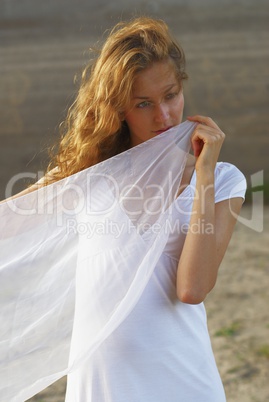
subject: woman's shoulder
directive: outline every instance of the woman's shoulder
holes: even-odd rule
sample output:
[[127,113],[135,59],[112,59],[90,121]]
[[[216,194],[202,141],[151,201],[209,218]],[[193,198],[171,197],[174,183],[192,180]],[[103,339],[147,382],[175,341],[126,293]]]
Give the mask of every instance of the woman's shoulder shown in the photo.
[[217,162],[215,170],[215,178],[219,180],[235,179],[238,178],[238,177],[243,179],[245,177],[241,170],[233,164],[229,162],[224,162],[220,161],[222,162]]
[[[216,200],[219,200],[232,197],[239,196],[244,198],[245,193],[246,189],[246,180],[244,175],[236,166],[231,163],[230,162],[217,162],[215,169],[215,190]],[[193,155],[189,155],[182,178],[180,189],[182,190],[177,194],[179,195],[183,192],[186,187],[194,190],[196,178],[195,167],[195,163],[196,159]],[[192,186],[188,186],[191,184],[192,182]]]
[[215,173],[215,195],[216,201],[220,201],[224,199],[229,198],[240,197],[244,199],[247,185],[246,183],[246,179],[244,175],[240,170],[240,169],[233,164],[228,162],[218,162],[216,166]]
[[[229,162],[225,162],[221,161],[217,163],[215,169],[215,180],[219,182],[225,180],[225,181],[230,179],[237,180],[239,178],[243,180],[245,177],[243,173],[233,164]],[[196,160],[194,156],[190,154],[188,157],[184,171],[182,179],[182,183],[186,185],[190,184],[190,183],[192,179],[194,175],[195,177],[195,166]]]

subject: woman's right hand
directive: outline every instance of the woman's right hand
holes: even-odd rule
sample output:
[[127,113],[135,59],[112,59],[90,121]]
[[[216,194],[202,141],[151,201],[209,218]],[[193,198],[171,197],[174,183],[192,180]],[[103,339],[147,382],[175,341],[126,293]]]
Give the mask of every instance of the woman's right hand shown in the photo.
[[225,135],[218,126],[211,118],[198,115],[187,117],[187,120],[198,123],[193,132],[191,139],[191,143],[193,151],[196,161],[195,168],[197,172],[214,172],[216,164],[218,160],[221,148],[225,138]]

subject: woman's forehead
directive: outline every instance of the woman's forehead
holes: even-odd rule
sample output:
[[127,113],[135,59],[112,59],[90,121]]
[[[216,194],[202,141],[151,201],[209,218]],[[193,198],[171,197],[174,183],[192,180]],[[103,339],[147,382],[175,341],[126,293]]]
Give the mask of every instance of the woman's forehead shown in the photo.
[[139,72],[136,77],[134,81],[133,90],[133,95],[136,96],[139,92],[139,96],[143,96],[140,94],[148,90],[153,90],[158,88],[160,90],[164,90],[164,91],[170,87],[178,84],[178,80],[176,74],[175,68],[171,62],[166,61],[164,62],[157,62],[153,64],[149,67],[144,70]]

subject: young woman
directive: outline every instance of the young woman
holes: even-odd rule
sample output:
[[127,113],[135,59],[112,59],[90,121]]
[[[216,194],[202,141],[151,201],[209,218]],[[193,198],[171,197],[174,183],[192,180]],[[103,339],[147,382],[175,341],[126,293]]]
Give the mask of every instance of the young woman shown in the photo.
[[[197,115],[186,118],[196,124],[190,140],[193,154],[188,156],[176,202],[189,218],[187,233],[171,233],[164,250],[142,295],[128,316],[99,347],[84,364],[68,376],[66,401],[71,402],[186,402],[225,402],[225,396],[210,344],[203,301],[215,285],[219,267],[228,245],[244,196],[244,190],[231,197],[231,189],[242,180],[242,174],[233,165],[217,162],[225,136],[216,123],[209,117]],[[186,78],[184,52],[172,37],[164,21],[141,17],[126,23],[120,23],[111,31],[94,64],[85,70],[77,98],[69,112],[59,150],[43,180],[24,192],[28,192],[71,175],[158,136],[181,123],[184,109],[183,83]],[[173,211],[176,220],[178,208]],[[201,230],[206,226],[212,230]]]

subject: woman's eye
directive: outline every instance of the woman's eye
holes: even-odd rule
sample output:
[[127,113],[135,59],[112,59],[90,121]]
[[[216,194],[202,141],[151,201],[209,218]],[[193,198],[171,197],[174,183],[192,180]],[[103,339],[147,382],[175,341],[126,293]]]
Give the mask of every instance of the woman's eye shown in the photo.
[[139,108],[144,108],[150,105],[150,102],[148,101],[144,101],[140,103],[136,106]]

